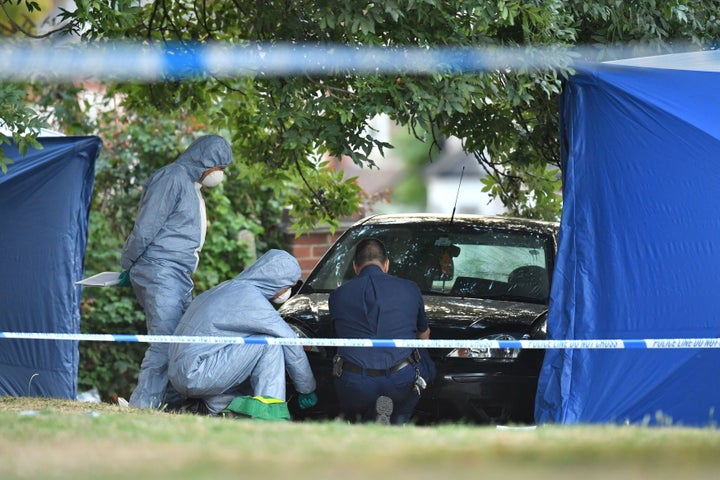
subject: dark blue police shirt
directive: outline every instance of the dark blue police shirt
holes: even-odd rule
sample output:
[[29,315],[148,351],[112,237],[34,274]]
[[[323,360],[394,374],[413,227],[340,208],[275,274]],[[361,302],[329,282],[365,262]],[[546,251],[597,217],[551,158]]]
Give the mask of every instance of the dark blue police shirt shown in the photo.
[[[418,332],[425,332],[428,327],[421,291],[415,282],[384,273],[379,266],[369,265],[362,269],[358,276],[342,285],[329,295],[329,311],[337,338],[395,339],[416,339]],[[344,356],[346,360],[366,368],[387,369],[411,355],[413,349],[407,348],[364,347],[338,347],[338,354]]]

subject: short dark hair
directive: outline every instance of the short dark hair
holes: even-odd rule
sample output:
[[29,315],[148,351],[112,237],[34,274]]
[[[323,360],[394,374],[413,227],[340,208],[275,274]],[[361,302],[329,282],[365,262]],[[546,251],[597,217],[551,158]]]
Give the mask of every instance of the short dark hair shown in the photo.
[[354,260],[355,265],[360,268],[369,263],[376,262],[382,264],[388,260],[387,252],[384,243],[375,238],[367,238],[360,241],[356,246]]

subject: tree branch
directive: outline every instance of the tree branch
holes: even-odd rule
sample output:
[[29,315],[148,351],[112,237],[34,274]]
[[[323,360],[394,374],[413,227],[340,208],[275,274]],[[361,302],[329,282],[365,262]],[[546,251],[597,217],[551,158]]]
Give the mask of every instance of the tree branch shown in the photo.
[[57,29],[49,31],[43,34],[38,35],[27,31],[22,27],[15,21],[7,10],[4,2],[0,3],[0,7],[10,23],[17,31],[31,38],[36,39],[42,39],[47,38],[56,33],[65,32],[72,29],[72,22],[68,22],[68,24],[63,25]]

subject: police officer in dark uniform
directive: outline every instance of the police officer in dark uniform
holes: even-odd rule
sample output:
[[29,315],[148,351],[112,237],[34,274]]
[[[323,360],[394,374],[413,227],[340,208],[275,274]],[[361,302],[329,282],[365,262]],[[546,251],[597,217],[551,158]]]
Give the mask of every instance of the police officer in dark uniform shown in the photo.
[[[369,238],[360,241],[356,247],[353,265],[357,276],[332,292],[329,298],[329,310],[338,338],[429,339],[430,333],[420,290],[416,283],[387,274],[389,261],[385,247],[380,240]],[[334,380],[340,411],[348,421],[369,421],[374,419],[381,423],[399,425],[408,423],[424,387],[435,375],[434,365],[425,352],[410,348],[360,347],[339,347],[334,362]]]

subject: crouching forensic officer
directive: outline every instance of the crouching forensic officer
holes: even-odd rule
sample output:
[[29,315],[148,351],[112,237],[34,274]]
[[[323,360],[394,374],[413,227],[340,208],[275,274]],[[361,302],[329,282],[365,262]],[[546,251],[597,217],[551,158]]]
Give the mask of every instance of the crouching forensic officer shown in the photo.
[[[281,346],[264,344],[176,343],[170,345],[168,376],[174,387],[185,397],[202,401],[204,411],[216,415],[222,413],[235,399],[249,395],[281,403],[286,402],[286,372],[299,395],[300,409],[310,408],[317,402],[316,381],[305,353],[300,345]],[[301,276],[300,266],[295,258],[283,250],[270,250],[239,275],[218,285],[196,297],[182,318],[174,334],[180,336],[234,337],[270,337],[291,338],[297,336],[290,326],[285,322],[270,302],[283,303],[290,295],[290,289]],[[249,380],[252,392],[246,392],[243,385]]]
[[[417,283],[387,274],[390,263],[384,244],[377,239],[369,238],[360,241],[356,246],[353,264],[356,276],[331,293],[329,299],[329,312],[338,338],[389,339],[428,339],[430,334],[421,293]],[[409,348],[339,347],[334,362],[334,383],[341,413],[345,419],[353,422],[375,420],[384,424],[402,425],[409,421],[426,385],[434,379],[436,368],[425,352]]]

